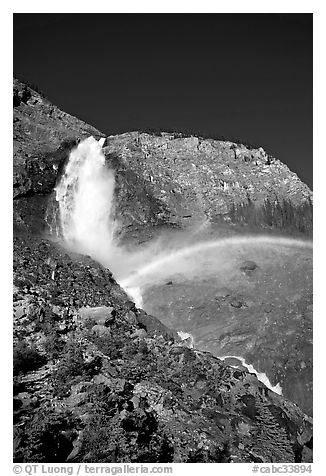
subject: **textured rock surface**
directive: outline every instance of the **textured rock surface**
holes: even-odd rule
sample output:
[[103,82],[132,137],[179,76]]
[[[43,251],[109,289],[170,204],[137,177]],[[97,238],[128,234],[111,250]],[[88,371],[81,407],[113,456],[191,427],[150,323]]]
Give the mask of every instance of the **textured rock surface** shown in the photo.
[[[176,334],[155,318],[137,309],[113,278],[111,272],[88,258],[70,253],[44,236],[46,211],[51,203],[51,192],[71,147],[80,139],[89,135],[104,136],[96,129],[61,111],[41,96],[15,80],[14,92],[14,267],[14,459],[18,462],[156,462],[234,462],[257,461],[298,462],[311,460],[312,422],[296,405],[271,392],[251,374],[231,368],[208,353],[198,352],[182,344]],[[190,218],[195,222],[214,219],[214,214],[225,212],[233,197],[245,198],[244,168],[248,168],[247,187],[257,174],[268,190],[290,194],[294,201],[311,193],[278,162],[274,161],[275,174],[270,175],[266,155],[258,150],[247,160],[247,151],[239,146],[195,139],[156,138],[136,133],[108,139],[107,159],[117,171],[117,204],[124,213],[124,225],[185,225]],[[112,309],[104,323],[90,318],[80,319],[84,309],[104,307]],[[258,162],[254,173],[249,161]],[[218,194],[212,195],[212,185],[217,186]],[[178,173],[170,175],[172,165]]]
[[[252,375],[245,371],[236,371],[208,353],[199,352],[181,345],[167,332],[162,332],[162,325],[147,316],[149,327],[144,312],[133,309],[138,321],[130,323],[126,316],[130,310],[130,301],[113,279],[110,272],[88,258],[75,255],[70,256],[63,250],[45,240],[19,236],[15,240],[14,285],[14,347],[24,341],[44,358],[32,370],[15,372],[15,461],[91,461],[102,462],[127,461],[214,462],[275,461],[280,462],[301,461],[303,449],[309,461],[311,457],[311,420],[294,404],[271,392]],[[114,323],[110,325],[110,336],[92,332],[93,320],[80,319],[80,313],[84,306],[114,308],[116,312]],[[56,261],[56,273],[53,280],[50,261]]]
[[[174,134],[163,133],[159,136],[135,132],[123,134],[108,137],[104,150],[113,167],[118,170],[117,185],[118,208],[125,210],[124,204],[129,203],[129,213],[121,218],[126,226],[146,222],[159,224],[163,222],[183,226],[214,220],[230,211],[233,205],[247,203],[248,199],[259,206],[267,199],[273,201],[287,199],[297,206],[306,202],[312,195],[310,189],[283,163],[267,154],[262,148],[250,149],[243,145],[235,143],[195,137],[181,138]],[[130,207],[131,195],[133,193],[134,207]],[[131,186],[124,186],[123,181]]]
[[[75,144],[77,140],[93,135],[95,138],[103,135],[93,127],[59,109],[38,93],[14,79],[14,93],[20,98],[17,102],[13,113],[14,129],[13,140],[14,160],[13,181],[14,197],[30,195],[37,193],[42,194],[51,192],[55,183],[58,173],[58,169],[64,158],[62,143],[65,142],[67,146]],[[24,90],[28,92],[25,103],[22,99]]]

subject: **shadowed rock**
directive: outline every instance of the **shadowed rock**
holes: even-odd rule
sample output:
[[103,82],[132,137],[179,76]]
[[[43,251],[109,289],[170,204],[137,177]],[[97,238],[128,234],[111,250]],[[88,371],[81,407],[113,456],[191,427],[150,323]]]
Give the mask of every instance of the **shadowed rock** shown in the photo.
[[257,265],[254,261],[246,261],[241,264],[240,269],[243,273],[249,276],[251,276],[258,266]]

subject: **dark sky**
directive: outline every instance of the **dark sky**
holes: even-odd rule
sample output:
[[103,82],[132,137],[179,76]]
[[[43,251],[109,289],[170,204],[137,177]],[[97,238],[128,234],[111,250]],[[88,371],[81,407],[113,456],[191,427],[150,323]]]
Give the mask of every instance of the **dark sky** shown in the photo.
[[312,14],[14,14],[14,74],[20,79],[26,79],[38,86],[55,105],[93,125],[106,134],[148,128],[187,129],[259,145],[284,162],[312,188]]

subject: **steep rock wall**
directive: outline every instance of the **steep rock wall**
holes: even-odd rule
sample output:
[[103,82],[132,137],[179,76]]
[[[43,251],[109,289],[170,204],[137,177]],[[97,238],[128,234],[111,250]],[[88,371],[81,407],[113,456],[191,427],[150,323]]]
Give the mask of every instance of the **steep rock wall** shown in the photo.
[[[257,206],[262,205],[266,199],[273,201],[290,200],[294,206],[299,206],[312,199],[312,192],[285,164],[267,154],[262,148],[252,149],[240,144],[196,137],[176,137],[176,134],[163,133],[159,136],[136,132],[108,136],[104,150],[110,164],[114,156],[113,166],[119,171],[123,168],[133,175],[133,183],[124,187],[120,183],[117,191],[118,203],[123,203],[132,186],[136,195],[143,189],[147,197],[155,198],[157,207],[156,221],[183,227],[192,224],[196,224],[207,220],[211,222],[222,216],[226,216],[234,205],[246,204],[249,200]],[[142,200],[142,216],[138,215],[136,210],[133,216],[134,223],[152,221],[152,208],[146,204],[146,200]],[[130,215],[125,221],[130,226]],[[129,211],[133,209],[132,202]]]

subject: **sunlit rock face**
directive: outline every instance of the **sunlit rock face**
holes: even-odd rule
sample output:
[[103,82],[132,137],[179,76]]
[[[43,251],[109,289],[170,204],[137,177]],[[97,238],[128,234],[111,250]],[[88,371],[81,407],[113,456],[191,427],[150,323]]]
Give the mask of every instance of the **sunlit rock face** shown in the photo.
[[[180,137],[176,134],[162,133],[158,136],[135,132],[108,137],[104,151],[112,165],[123,173],[117,175],[117,200],[121,203],[122,209],[128,208],[128,214],[120,217],[128,227],[136,227],[147,222],[153,224],[166,223],[183,227],[216,221],[230,210],[234,204],[246,203],[250,200],[257,205],[267,199],[276,200],[290,199],[294,205],[300,205],[312,197],[311,191],[285,164],[267,154],[262,148],[253,149],[243,145],[230,142],[194,137]],[[125,207],[131,200],[131,190],[123,185],[124,178],[129,182],[134,181],[134,206]],[[149,202],[148,197],[153,197]]]

